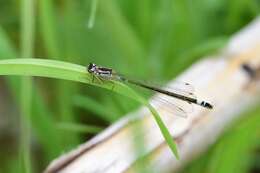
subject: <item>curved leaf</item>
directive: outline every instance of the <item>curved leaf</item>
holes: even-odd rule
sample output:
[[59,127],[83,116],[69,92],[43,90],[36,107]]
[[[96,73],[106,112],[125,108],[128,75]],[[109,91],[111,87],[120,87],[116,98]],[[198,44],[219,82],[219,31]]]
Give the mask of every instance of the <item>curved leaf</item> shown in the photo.
[[108,89],[120,94],[131,98],[139,102],[144,105],[150,110],[156,121],[166,141],[177,159],[179,158],[176,145],[172,137],[156,110],[149,104],[147,100],[142,97],[129,87],[121,82],[115,81],[102,81],[104,82],[97,81],[93,82],[93,76],[86,71],[86,67],[66,62],[59,61],[55,60],[39,59],[24,59],[18,58],[20,59],[14,59],[0,60],[0,75],[12,75],[29,76],[33,76],[54,78],[67,80],[84,83],[97,86]]

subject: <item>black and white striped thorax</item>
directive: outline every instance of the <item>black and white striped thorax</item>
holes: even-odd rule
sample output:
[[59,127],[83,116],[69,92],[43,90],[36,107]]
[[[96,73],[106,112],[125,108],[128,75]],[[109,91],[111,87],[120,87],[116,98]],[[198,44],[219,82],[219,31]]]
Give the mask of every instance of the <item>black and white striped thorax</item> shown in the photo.
[[100,67],[93,63],[90,63],[87,67],[87,71],[92,74],[102,77],[107,78],[111,78],[113,75],[113,70],[110,68]]

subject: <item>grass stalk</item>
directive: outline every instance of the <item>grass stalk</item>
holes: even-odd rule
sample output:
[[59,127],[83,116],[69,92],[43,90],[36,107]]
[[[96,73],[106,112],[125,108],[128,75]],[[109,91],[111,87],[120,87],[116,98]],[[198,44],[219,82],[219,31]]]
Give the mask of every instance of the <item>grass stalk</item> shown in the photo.
[[[30,130],[31,126],[32,106],[31,108],[32,98],[32,81],[31,77],[25,77],[22,79],[21,90],[21,101],[20,105],[21,115],[21,143],[22,163],[24,164],[23,169],[24,167],[24,172],[28,173],[32,172],[31,163],[31,154],[30,149],[31,151],[30,143],[31,139],[30,138],[31,134]],[[34,0],[22,0],[21,7],[21,57],[24,58],[33,58],[34,42],[34,6],[35,4]]]

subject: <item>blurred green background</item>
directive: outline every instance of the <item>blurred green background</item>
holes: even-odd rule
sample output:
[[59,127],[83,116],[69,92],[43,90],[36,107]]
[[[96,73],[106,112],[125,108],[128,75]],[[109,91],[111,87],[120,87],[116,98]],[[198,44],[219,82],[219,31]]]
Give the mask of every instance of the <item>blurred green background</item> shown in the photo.
[[[225,45],[230,37],[254,19],[260,13],[260,0],[254,0],[113,0],[34,0],[0,0],[0,59],[17,58],[38,58],[55,59],[84,65],[93,62],[114,68],[122,73],[149,79],[151,77],[162,80],[170,80],[204,55],[213,54]],[[91,137],[130,111],[138,108],[137,103],[129,99],[99,88],[71,82],[52,79],[40,78],[0,77],[0,85],[0,172],[41,172],[52,159],[86,141]],[[260,172],[260,129],[259,122],[260,108],[248,111],[245,117],[233,123],[215,145],[204,154],[186,166],[182,172],[192,172],[196,173],[207,172],[237,172]],[[94,15],[94,26],[89,29],[88,24],[91,15]],[[93,3],[97,3],[97,10],[93,10]]]

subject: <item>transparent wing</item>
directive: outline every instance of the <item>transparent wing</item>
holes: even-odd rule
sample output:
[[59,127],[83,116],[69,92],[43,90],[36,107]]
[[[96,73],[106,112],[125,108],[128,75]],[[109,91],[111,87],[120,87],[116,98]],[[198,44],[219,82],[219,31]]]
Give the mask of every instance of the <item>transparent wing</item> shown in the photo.
[[[159,107],[157,108],[163,109],[170,113],[170,114],[186,118],[188,114],[192,112],[193,110],[193,105],[190,103],[184,100],[180,99],[160,93],[161,94],[158,94],[152,99],[151,104],[155,107]],[[189,83],[176,81],[168,86],[162,87],[162,85],[155,84],[154,82],[150,82],[131,79],[127,78],[128,80],[135,81],[134,83],[137,83],[152,87],[161,89],[170,92],[183,96],[196,99],[196,97],[194,93],[194,87],[190,84]]]
[[194,87],[190,84],[189,83],[176,81],[176,82],[173,83],[167,86],[163,87],[163,89],[164,89],[171,92],[181,95],[192,98],[196,99],[196,97],[194,93],[195,91]]
[[135,81],[137,83],[146,84],[144,85],[151,86],[157,88],[158,88],[171,92],[188,97],[192,98],[196,98],[195,94],[193,93],[195,92],[194,87],[190,84],[186,82],[176,81],[167,86],[164,86],[165,82],[159,82],[142,80],[138,80],[124,76],[120,74],[115,73],[115,74],[113,75],[118,76],[117,79],[124,78],[128,80]]
[[193,106],[192,104],[175,98],[167,96],[161,94],[154,96],[151,102],[152,105],[162,110],[166,110],[165,111],[170,114],[168,115],[178,116],[183,118],[187,118],[188,114],[192,112],[193,112]]
[[196,99],[195,91],[194,87],[190,84],[185,82],[175,81],[175,82],[170,84],[166,86],[161,85],[157,84],[156,85],[153,81],[152,83],[150,82],[141,82],[140,80],[140,83],[143,83],[147,85],[152,86],[156,88],[159,88],[164,90],[170,92],[187,97]]

